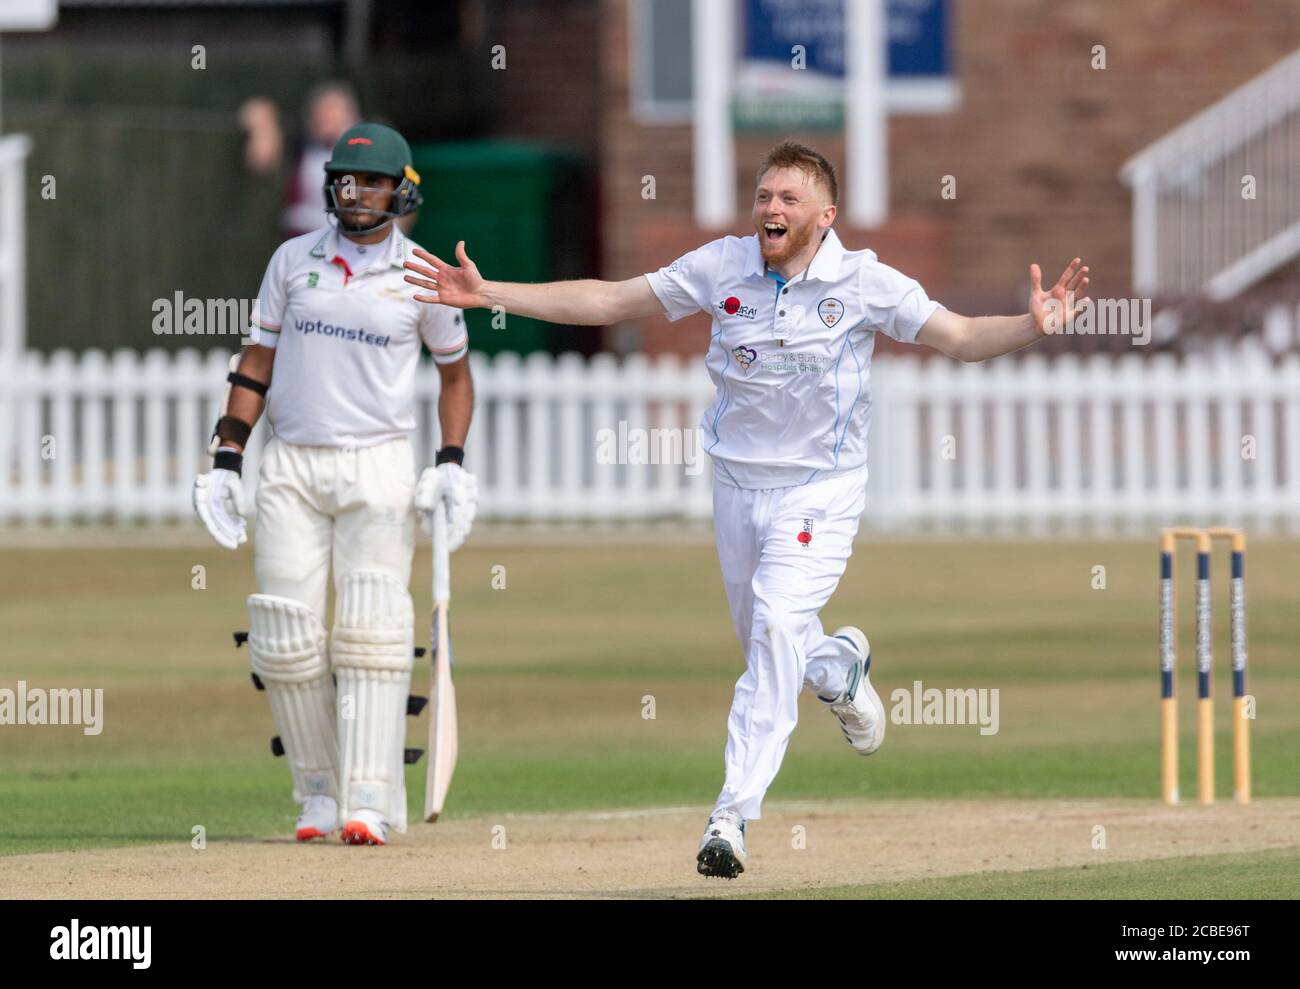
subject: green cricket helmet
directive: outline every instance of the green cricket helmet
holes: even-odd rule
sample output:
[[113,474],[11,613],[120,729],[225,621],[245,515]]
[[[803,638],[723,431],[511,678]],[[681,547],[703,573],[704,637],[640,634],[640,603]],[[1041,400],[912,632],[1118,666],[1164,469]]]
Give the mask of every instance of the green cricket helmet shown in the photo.
[[[360,123],[345,132],[335,144],[330,160],[325,165],[326,178],[324,188],[326,213],[335,215],[341,220],[364,211],[357,205],[355,200],[341,194],[337,176],[346,173],[373,173],[391,176],[398,181],[387,211],[378,211],[385,217],[381,222],[366,228],[347,228],[352,233],[368,233],[379,229],[396,218],[417,211],[423,200],[419,187],[420,177],[413,167],[410,148],[406,140],[395,130],[382,124]],[[355,187],[358,193],[366,187]]]

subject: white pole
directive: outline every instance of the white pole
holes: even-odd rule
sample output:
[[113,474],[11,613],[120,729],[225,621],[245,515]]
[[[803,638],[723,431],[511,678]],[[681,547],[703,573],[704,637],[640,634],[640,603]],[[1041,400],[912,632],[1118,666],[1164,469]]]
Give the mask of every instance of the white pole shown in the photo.
[[735,220],[736,191],[734,174],[735,154],[730,108],[735,57],[735,8],[733,0],[694,0],[692,8],[693,120],[693,185],[695,222],[700,228],[717,230],[729,227]]
[[1132,222],[1133,288],[1144,296],[1155,294],[1158,286],[1157,196],[1155,175],[1144,171],[1139,173],[1133,181],[1133,218]]
[[24,177],[25,161],[31,149],[30,137],[20,134],[0,136],[0,359],[16,360],[26,349],[25,312],[25,186]]
[[845,4],[846,50],[845,132],[847,177],[847,208],[850,224],[855,227],[872,228],[882,225],[888,216],[888,137],[884,90],[886,79],[886,21],[883,0],[853,0]]

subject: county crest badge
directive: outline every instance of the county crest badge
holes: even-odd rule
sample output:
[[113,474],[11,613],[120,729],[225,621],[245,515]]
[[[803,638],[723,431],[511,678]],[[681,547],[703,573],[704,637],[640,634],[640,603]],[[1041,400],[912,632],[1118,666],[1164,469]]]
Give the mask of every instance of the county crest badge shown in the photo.
[[842,318],[844,310],[843,305],[838,299],[828,298],[821,301],[818,306],[818,314],[824,324],[829,328],[833,328]]

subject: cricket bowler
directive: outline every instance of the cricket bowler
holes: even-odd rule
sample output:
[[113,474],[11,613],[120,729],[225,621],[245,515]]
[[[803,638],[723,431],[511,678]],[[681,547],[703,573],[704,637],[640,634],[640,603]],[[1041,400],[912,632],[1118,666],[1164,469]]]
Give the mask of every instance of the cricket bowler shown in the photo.
[[[213,469],[196,477],[192,499],[197,514],[218,544],[233,550],[247,539],[241,473],[244,448],[263,407],[273,432],[261,459],[254,547],[257,592],[248,598],[250,665],[268,696],[300,811],[296,839],[326,838],[340,828],[344,843],[384,846],[391,831],[405,832],[404,737],[414,645],[413,607],[409,589],[417,509],[425,527],[437,501],[446,502],[450,550],[460,546],[470,531],[476,509],[477,481],[461,467],[473,400],[464,321],[459,311],[416,304],[402,272],[415,247],[394,222],[416,211],[422,199],[408,144],[398,131],[363,122],[341,135],[324,170],[325,211],[337,221],[284,242],[271,257],[256,303],[248,345],[228,379],[227,401],[213,435]],[[414,382],[422,341],[431,350],[442,381],[438,408],[443,446],[416,484],[410,434],[415,429]],[[326,636],[327,581],[332,569],[335,600],[333,630]]]
[[981,361],[1023,348],[1083,309],[1088,270],[1076,257],[1051,289],[1042,289],[1039,265],[1030,265],[1028,312],[1018,316],[962,317],[929,298],[918,282],[880,262],[871,250],[846,250],[833,230],[839,193],[835,170],[820,153],[790,141],[774,147],[759,166],[752,210],[753,235],[716,239],[655,272],[618,282],[583,280],[532,285],[485,281],[460,242],[457,267],[418,249],[406,281],[430,291],[415,299],[458,309],[499,306],[515,314],[561,323],[602,325],[663,314],[675,321],[704,309],[714,318],[705,363],[718,394],[700,424],[712,462],[716,544],[732,620],[747,661],[731,706],[725,750],[725,780],[697,852],[697,869],[704,876],[733,878],[745,869],[745,823],[760,817],[762,799],[778,771],[797,717],[799,692],[806,687],[828,706],[854,751],[866,757],[880,749],[887,715],[870,681],[872,657],[866,634],[848,626],[827,635],[818,617],[844,572],[865,503],[871,357],[876,334],[931,347],[961,361]]

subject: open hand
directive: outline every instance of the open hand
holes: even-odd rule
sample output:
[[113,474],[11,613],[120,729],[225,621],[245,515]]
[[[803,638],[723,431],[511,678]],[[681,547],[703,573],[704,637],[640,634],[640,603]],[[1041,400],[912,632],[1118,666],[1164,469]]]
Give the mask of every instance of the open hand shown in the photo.
[[416,275],[406,274],[405,281],[413,285],[430,290],[430,294],[418,293],[412,297],[419,302],[437,303],[461,309],[486,307],[487,303],[482,294],[485,283],[477,267],[465,252],[464,241],[459,241],[455,249],[456,257],[460,263],[459,267],[452,266],[421,248],[415,248],[413,253],[428,263],[423,265],[412,261],[406,261],[403,267]]
[[1066,268],[1056,283],[1050,289],[1044,290],[1041,283],[1041,270],[1038,264],[1031,264],[1029,268],[1031,287],[1029,298],[1029,311],[1040,331],[1045,334],[1061,333],[1073,318],[1082,313],[1088,301],[1085,291],[1089,283],[1088,267],[1082,265],[1081,259],[1076,257]]

